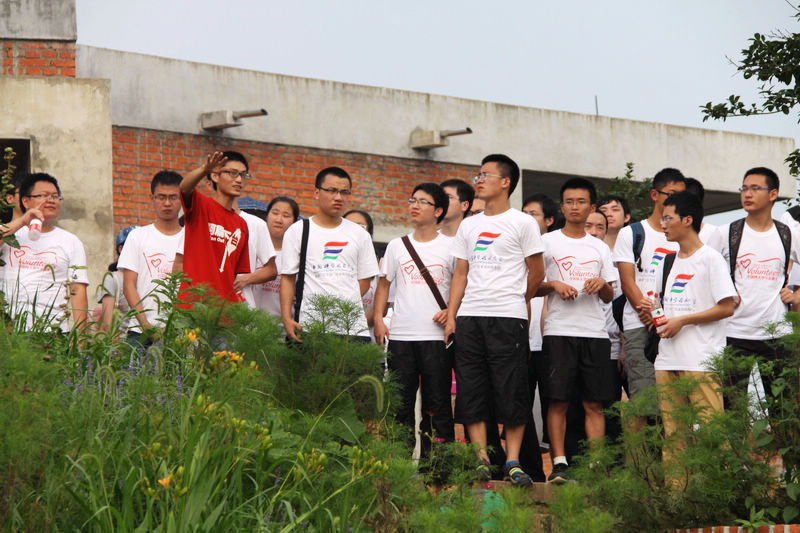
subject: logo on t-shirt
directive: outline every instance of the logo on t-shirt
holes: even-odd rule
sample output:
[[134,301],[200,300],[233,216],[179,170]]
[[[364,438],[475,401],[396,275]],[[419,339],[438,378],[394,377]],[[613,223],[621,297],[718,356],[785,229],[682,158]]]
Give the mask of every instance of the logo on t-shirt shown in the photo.
[[166,254],[159,252],[148,256],[145,253],[145,261],[151,278],[158,279],[163,278],[172,272],[173,260],[168,260]]
[[337,260],[339,256],[347,245],[348,241],[342,242],[331,241],[324,244],[323,256],[323,260]]
[[575,256],[566,256],[562,258],[554,258],[558,267],[560,276],[564,280],[575,282],[579,282],[598,277],[598,269],[600,264],[598,260],[592,260],[584,262],[577,262]]
[[229,256],[235,252],[239,244],[241,237],[242,232],[241,228],[237,228],[234,232],[228,232],[228,238],[225,244],[225,248],[223,256],[219,268],[219,272],[224,272],[225,265]]
[[[412,284],[427,284],[421,272],[417,268],[415,263],[412,259],[404,263],[401,264],[402,271]],[[444,275],[445,271],[444,265],[440,264],[426,265],[425,266],[437,286],[444,283],[445,279]]]
[[662,248],[656,248],[653,253],[651,261],[651,265],[656,267],[663,261],[667,254],[673,254],[677,252],[670,250]]
[[694,276],[693,274],[679,274],[675,276],[675,280],[672,285],[670,291],[672,293],[678,294],[683,293],[688,283]]
[[19,249],[10,249],[12,252],[9,257],[11,265],[17,268],[21,269],[42,270],[51,269],[55,267],[57,263],[57,254],[53,251],[45,251],[37,253],[32,252],[31,247],[22,245]]
[[784,259],[777,257],[761,260],[757,260],[755,253],[748,253],[737,257],[737,267],[740,277],[747,279],[758,280],[774,281],[783,275],[781,267]]
[[473,251],[486,251],[494,242],[501,234],[501,233],[480,232]]

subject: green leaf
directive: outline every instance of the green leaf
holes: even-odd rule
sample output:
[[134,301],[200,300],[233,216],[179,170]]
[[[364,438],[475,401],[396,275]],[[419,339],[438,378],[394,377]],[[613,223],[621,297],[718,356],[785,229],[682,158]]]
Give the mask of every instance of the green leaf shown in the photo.
[[800,484],[796,483],[787,483],[786,490],[787,494],[791,500],[796,501],[798,500],[798,496],[800,496]]
[[768,421],[765,419],[759,419],[754,422],[752,426],[752,431],[753,435],[757,437],[766,429],[768,425]]
[[756,446],[759,447],[764,447],[771,443],[774,439],[774,435],[767,433],[765,433],[758,437],[756,441]]
[[794,519],[800,515],[800,509],[794,506],[790,506],[783,509],[783,521],[788,524],[792,523]]

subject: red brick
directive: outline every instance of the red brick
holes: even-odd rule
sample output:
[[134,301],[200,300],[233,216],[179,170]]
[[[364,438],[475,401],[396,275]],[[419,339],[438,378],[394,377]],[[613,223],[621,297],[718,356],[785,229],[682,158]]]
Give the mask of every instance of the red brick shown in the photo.
[[26,69],[24,73],[27,75],[38,76],[42,75],[42,69],[38,67],[30,67]]
[[39,58],[40,56],[40,50],[36,49],[29,49],[25,51],[25,57],[28,58]]
[[73,60],[55,60],[51,62],[53,66],[65,68],[74,68],[75,66],[75,61]]
[[58,52],[58,56],[62,59],[74,59],[75,55],[74,51],[70,50],[65,50]]
[[62,69],[61,70],[61,75],[67,77],[76,77],[76,72],[74,68],[64,68]]
[[24,41],[21,46],[25,49],[40,49],[45,47],[45,43],[38,41]]
[[20,59],[18,63],[20,66],[29,67],[41,67],[46,65],[48,63],[44,60],[40,59]]
[[57,68],[51,67],[47,67],[42,70],[43,75],[48,76],[55,76],[59,74],[59,70]]
[[45,49],[41,51],[41,57],[46,58],[54,58],[58,57],[58,52],[49,49]]

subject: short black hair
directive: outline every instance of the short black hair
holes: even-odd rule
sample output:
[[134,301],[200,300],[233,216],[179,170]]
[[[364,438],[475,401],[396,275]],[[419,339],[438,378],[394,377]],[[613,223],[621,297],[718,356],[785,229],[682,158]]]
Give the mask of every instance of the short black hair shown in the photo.
[[622,208],[625,215],[631,215],[630,205],[626,199],[620,195],[616,195],[610,194],[611,195],[606,195],[599,199],[597,203],[598,208],[603,206],[612,202],[618,202]]
[[324,178],[329,174],[339,178],[344,178],[348,180],[350,187],[352,187],[352,180],[349,174],[343,169],[339,167],[331,166],[333,167],[327,167],[323,169],[316,175],[315,182],[315,187],[320,188],[324,182]]
[[55,177],[46,173],[30,173],[23,176],[19,183],[20,209],[23,213],[27,211],[21,198],[29,197],[36,183],[44,181],[53,184],[56,188],[59,195],[61,194],[61,190]]
[[449,200],[441,185],[435,183],[428,182],[424,183],[421,183],[415,186],[412,192],[412,195],[419,190],[420,190],[430,195],[434,200],[434,209],[438,208],[442,208],[443,210],[441,214],[437,219],[437,223],[441,223],[447,213],[449,204]]
[[525,198],[522,204],[523,208],[531,203],[538,203],[541,207],[544,219],[552,218],[554,224],[558,218],[559,212],[558,205],[554,200],[544,193],[536,193]]
[[676,182],[681,183],[685,183],[685,178],[681,171],[674,168],[664,168],[654,175],[652,182],[652,188],[658,190],[664,187],[669,183]]
[[688,191],[683,191],[673,194],[666,198],[663,205],[666,207],[670,205],[674,206],[676,213],[681,217],[691,216],[693,218],[692,225],[693,229],[699,234],[703,218],[703,208],[700,199],[694,194]]
[[763,175],[766,179],[767,186],[771,189],[779,189],[780,185],[780,181],[778,176],[775,172],[768,168],[764,167],[756,167],[747,171],[743,177],[743,181],[750,175]]
[[290,207],[292,211],[294,220],[298,220],[300,216],[300,211],[297,202],[293,199],[287,196],[277,196],[272,199],[268,204],[267,209],[268,214],[276,203],[287,203]]
[[440,184],[441,188],[448,187],[455,187],[459,202],[468,202],[468,209],[463,213],[463,217],[466,217],[472,206],[475,195],[475,191],[472,185],[461,179],[449,179]]
[[704,200],[704,188],[701,182],[695,178],[691,177],[685,177],[686,191],[690,192],[699,198],[702,204]]
[[180,184],[183,179],[181,175],[174,171],[168,170],[163,170],[156,173],[152,179],[150,186],[151,194],[154,193],[156,187],[160,185],[165,186],[176,186]]
[[597,194],[595,185],[590,181],[584,178],[577,177],[573,177],[563,183],[560,190],[560,198],[563,202],[563,195],[565,190],[572,189],[581,189],[589,192],[590,200],[590,204],[596,204],[597,200]]
[[608,220],[607,215],[598,209],[590,213],[589,214],[589,215],[594,214],[599,214],[604,218],[606,230],[608,229]]
[[373,236],[374,226],[372,218],[365,210],[359,210],[350,210],[346,212],[342,217],[345,218],[351,214],[358,214],[364,217],[367,223],[366,231],[368,232],[370,236]]
[[520,175],[520,169],[516,162],[506,155],[502,154],[490,154],[483,158],[481,162],[482,165],[492,162],[498,164],[502,177],[510,177],[510,186],[508,194],[510,196],[515,189],[519,181]]
[[236,161],[242,163],[245,167],[249,173],[249,164],[246,158],[242,153],[235,151],[225,151],[221,153],[229,161]]

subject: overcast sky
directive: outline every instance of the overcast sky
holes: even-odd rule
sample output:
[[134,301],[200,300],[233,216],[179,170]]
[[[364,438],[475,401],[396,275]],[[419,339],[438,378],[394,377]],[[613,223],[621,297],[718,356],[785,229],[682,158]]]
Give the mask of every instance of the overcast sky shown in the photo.
[[800,143],[797,115],[741,118],[703,123],[699,106],[709,101],[719,101],[734,93],[753,99],[757,94],[757,84],[738,75],[728,58],[737,59],[753,33],[800,29],[791,6],[783,0],[675,0],[668,2],[629,0],[555,2],[531,0],[480,2],[469,0],[412,0],[392,3],[380,0],[227,0],[77,0],[78,42],[94,46],[291,75],[449,95],[526,106],[593,114],[597,94],[600,115],[795,138]]

